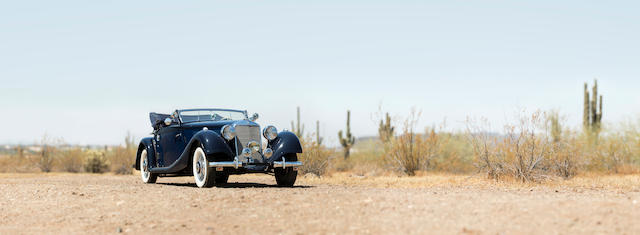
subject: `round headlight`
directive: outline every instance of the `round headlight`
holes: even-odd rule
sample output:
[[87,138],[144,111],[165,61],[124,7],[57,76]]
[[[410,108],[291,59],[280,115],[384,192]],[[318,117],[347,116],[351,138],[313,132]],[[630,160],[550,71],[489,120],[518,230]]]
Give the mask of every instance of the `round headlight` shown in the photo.
[[228,140],[232,140],[236,135],[235,129],[233,126],[229,125],[224,125],[221,129],[221,134],[224,138]]
[[276,127],[271,125],[266,127],[265,127],[263,131],[263,135],[267,140],[271,141],[277,138],[278,132]]
[[264,155],[266,158],[270,158],[273,154],[273,150],[269,148],[268,148],[264,150]]
[[244,148],[242,151],[242,155],[245,157],[247,157],[251,156],[251,149],[247,148]]
[[258,142],[254,141],[252,141],[247,144],[248,149],[249,147],[253,153],[258,152],[261,150],[261,146]]

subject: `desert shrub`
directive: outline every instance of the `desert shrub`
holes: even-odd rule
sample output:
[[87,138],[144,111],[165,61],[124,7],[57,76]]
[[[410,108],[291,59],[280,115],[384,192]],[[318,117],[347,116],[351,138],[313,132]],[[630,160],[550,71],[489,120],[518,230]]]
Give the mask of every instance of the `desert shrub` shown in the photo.
[[51,172],[53,169],[55,161],[54,161],[57,150],[56,146],[59,146],[62,142],[62,140],[53,138],[45,134],[40,141],[39,145],[40,149],[38,156],[32,160],[39,169],[43,172]]
[[501,137],[500,136],[492,135],[484,129],[480,128],[469,128],[469,138],[474,150],[474,154],[478,168],[485,171],[490,178],[498,179],[504,176],[508,176],[524,182],[537,181],[541,180],[546,174],[549,169],[544,167],[545,160],[550,159],[554,152],[554,147],[553,140],[548,136],[544,130],[544,124],[541,112],[536,112],[530,115],[521,115],[517,124],[505,126],[505,135]]
[[327,172],[327,168],[329,163],[329,158],[334,152],[322,145],[317,143],[316,141],[312,141],[309,137],[302,141],[303,149],[303,153],[299,155],[299,160],[303,162],[303,166],[299,168],[302,174],[311,173],[319,176],[323,175]]
[[592,147],[593,150],[590,154],[588,168],[593,171],[599,171],[609,173],[626,173],[630,170],[631,156],[631,150],[628,141],[624,137],[617,135],[608,136],[599,138],[598,143],[595,147]]
[[[32,172],[36,172],[40,170],[34,162],[37,162],[33,155],[26,149],[22,146],[17,146],[11,152],[6,155],[0,155],[0,172],[7,173],[17,173]],[[37,157],[39,158],[39,154]]]
[[580,141],[573,137],[569,139],[564,139],[570,137],[566,137],[559,141],[554,143],[553,149],[553,153],[549,157],[549,161],[543,162],[543,164],[548,164],[549,169],[553,171],[556,175],[566,179],[570,178],[576,175],[578,171],[579,167],[580,160],[583,154],[583,146]]
[[402,131],[399,135],[392,140],[390,145],[386,150],[386,161],[394,168],[410,176],[415,175],[416,171],[429,169],[430,160],[435,156],[441,152],[442,140],[440,136],[436,131],[435,128],[426,128],[425,133],[423,134],[416,134],[414,130],[420,116],[420,112],[412,111],[409,117],[405,120]]
[[64,171],[69,172],[76,173],[81,171],[83,166],[84,152],[79,148],[71,148],[60,152],[58,159],[58,164]]
[[106,172],[109,168],[109,166],[106,159],[105,154],[102,152],[90,150],[91,151],[87,151],[87,155],[84,166],[85,172],[94,173],[102,173]]
[[110,170],[116,174],[132,174],[132,165],[136,154],[135,150],[127,149],[126,147],[122,147],[118,146],[108,153],[108,157],[110,164]]
[[108,155],[109,163],[110,161],[111,171],[117,174],[132,174],[132,165],[134,164],[135,158],[137,151],[137,146],[133,136],[129,132],[125,138],[125,146],[123,147],[118,146],[113,149]]
[[44,172],[50,172],[53,168],[54,159],[55,147],[47,145],[43,145],[39,157],[36,161],[37,161],[36,164],[41,171]]
[[430,159],[428,171],[455,173],[469,173],[475,170],[473,159],[473,151],[471,146],[467,140],[466,135],[462,133],[450,133],[438,132],[439,137],[442,141],[440,151]]

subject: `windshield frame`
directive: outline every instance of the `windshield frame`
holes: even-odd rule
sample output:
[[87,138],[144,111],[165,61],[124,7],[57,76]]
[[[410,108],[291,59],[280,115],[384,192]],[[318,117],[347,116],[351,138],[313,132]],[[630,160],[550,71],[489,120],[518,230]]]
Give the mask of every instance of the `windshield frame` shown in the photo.
[[218,108],[212,109],[204,108],[202,109],[186,109],[176,110],[177,116],[178,120],[179,118],[180,123],[188,123],[201,122],[214,121],[212,120],[192,121],[188,122],[184,122],[182,119],[182,112],[197,111],[216,111],[235,112],[242,113],[244,116],[244,120],[248,119],[248,115],[246,110],[225,109],[216,109]]

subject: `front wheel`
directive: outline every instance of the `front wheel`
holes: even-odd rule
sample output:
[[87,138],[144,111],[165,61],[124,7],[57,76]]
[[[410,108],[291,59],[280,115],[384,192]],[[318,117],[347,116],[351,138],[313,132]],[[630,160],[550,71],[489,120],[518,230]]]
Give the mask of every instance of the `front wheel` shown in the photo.
[[193,174],[195,181],[196,185],[201,188],[205,187],[208,188],[213,187],[215,183],[215,171],[214,171],[208,167],[208,161],[206,155],[201,147],[198,147],[194,152],[192,157],[193,161],[192,165],[193,167]]
[[193,159],[193,173],[196,184],[198,187],[203,188],[203,187],[210,188],[210,187],[223,185],[227,183],[229,175],[222,172],[217,172],[212,168],[209,167],[209,162],[202,148],[198,147],[194,152]]
[[[291,167],[283,169],[284,168],[278,168],[274,169],[275,176],[276,180],[278,186],[283,187],[293,187],[294,184],[297,178],[297,171],[296,171]],[[286,154],[284,157],[286,161],[297,161],[297,156],[294,152],[294,154]]]

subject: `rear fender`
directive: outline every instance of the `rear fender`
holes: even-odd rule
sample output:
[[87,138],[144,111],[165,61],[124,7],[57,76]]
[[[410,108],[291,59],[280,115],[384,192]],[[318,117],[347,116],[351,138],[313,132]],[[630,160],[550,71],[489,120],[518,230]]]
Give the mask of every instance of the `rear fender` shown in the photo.
[[150,165],[155,165],[155,152],[153,149],[153,137],[146,137],[141,140],[138,148],[135,160],[134,168],[137,170],[140,170],[140,158],[142,151],[146,149],[147,151],[147,157],[148,155],[150,161]]

